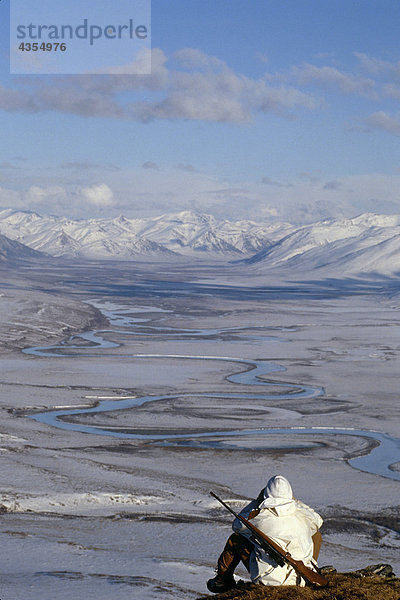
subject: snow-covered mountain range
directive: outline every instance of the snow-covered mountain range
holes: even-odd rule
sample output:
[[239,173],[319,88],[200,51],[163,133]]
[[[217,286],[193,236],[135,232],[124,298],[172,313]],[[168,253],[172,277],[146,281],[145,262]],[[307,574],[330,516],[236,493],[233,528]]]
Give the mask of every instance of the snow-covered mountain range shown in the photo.
[[6,210],[0,211],[0,232],[11,239],[16,240],[34,249],[55,256],[64,256],[94,259],[128,259],[133,257],[148,256],[199,255],[209,254],[214,256],[243,257],[251,255],[267,246],[280,226],[266,224],[262,226],[252,221],[217,221],[213,216],[188,212],[184,212],[143,219],[128,219],[122,216],[111,219],[94,219],[74,221],[64,217],[41,216],[34,212]]
[[[63,217],[41,216],[34,212],[7,210],[0,211],[0,249],[7,246],[4,236],[29,248],[56,257],[123,260],[145,258],[173,260],[181,256],[200,257],[235,261],[255,273],[262,273],[272,269],[296,271],[312,271],[326,268],[342,274],[373,272],[388,274],[400,273],[400,215],[386,215],[364,214],[355,218],[321,221],[310,225],[296,226],[286,223],[266,223],[251,221],[238,221],[218,220],[212,216],[190,212],[184,212],[143,219],[128,219],[124,217],[81,220],[76,221]],[[20,246],[13,250],[23,252]]]

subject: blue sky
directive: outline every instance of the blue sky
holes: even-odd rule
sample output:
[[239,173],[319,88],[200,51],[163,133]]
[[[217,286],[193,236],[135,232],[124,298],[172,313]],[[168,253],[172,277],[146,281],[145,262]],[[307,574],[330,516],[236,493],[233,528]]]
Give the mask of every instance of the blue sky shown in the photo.
[[299,223],[334,217],[351,217],[363,212],[400,213],[400,108],[400,2],[389,0],[152,0],[152,75],[133,75],[135,65],[123,55],[113,76],[23,76],[9,75],[9,0],[0,1],[1,36],[0,121],[2,140],[0,155],[0,206],[80,218],[123,214],[132,218],[191,209],[233,219],[286,220]]

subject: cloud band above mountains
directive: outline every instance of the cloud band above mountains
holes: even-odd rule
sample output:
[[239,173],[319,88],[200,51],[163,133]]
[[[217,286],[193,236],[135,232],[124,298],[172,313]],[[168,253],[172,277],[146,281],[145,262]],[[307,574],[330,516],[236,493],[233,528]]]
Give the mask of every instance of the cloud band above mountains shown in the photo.
[[[215,122],[246,123],[257,113],[272,113],[281,117],[291,118],[297,109],[315,109],[319,102],[313,95],[285,82],[271,83],[267,77],[252,78],[235,72],[224,62],[197,50],[188,48],[177,52],[168,59],[161,49],[152,50],[152,75],[134,75],[137,62],[117,67],[111,75],[80,76],[49,78],[19,79],[16,86],[11,88],[0,87],[0,109],[9,112],[36,113],[54,111],[86,117],[96,117],[114,119],[128,119],[146,122],[154,120],[199,120]],[[128,100],[121,100],[121,93],[132,95]]]
[[[400,63],[392,63],[372,58],[362,53],[353,53],[357,62],[354,73],[329,65],[304,64],[294,66],[285,72],[277,73],[266,72],[257,78],[235,72],[223,61],[194,48],[185,48],[167,57],[161,49],[152,49],[152,75],[135,75],[137,63],[145,57],[138,57],[133,63],[115,67],[110,75],[18,78],[13,87],[0,86],[0,111],[32,114],[53,111],[87,118],[124,119],[146,122],[157,120],[189,120],[241,124],[250,122],[257,114],[270,113],[283,118],[293,118],[300,111],[317,109],[324,105],[325,99],[317,94],[328,93],[368,97],[377,103],[376,110],[364,118],[366,125],[398,135],[397,126],[387,124],[397,119],[378,105],[387,98],[400,97]],[[386,122],[376,116],[385,114]]]

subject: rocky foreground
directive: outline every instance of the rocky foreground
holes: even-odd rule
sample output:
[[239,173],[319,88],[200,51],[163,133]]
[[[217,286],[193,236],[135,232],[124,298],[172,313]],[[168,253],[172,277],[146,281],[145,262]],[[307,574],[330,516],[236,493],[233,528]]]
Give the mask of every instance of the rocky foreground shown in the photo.
[[326,587],[317,589],[309,587],[287,586],[269,587],[240,581],[236,588],[224,593],[203,596],[197,600],[208,600],[212,597],[216,600],[349,600],[400,600],[400,579],[395,576],[390,565],[374,565],[363,569],[349,573],[337,573],[330,569],[324,573],[329,582]]

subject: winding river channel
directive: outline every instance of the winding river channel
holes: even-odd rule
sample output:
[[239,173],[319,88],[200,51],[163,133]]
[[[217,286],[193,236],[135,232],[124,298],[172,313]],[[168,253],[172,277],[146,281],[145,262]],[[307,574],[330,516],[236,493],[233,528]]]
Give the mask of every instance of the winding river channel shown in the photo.
[[[220,430],[212,430],[200,433],[138,433],[133,429],[88,425],[70,421],[69,417],[74,417],[120,410],[134,409],[147,403],[194,396],[177,392],[173,394],[136,397],[117,397],[89,396],[97,404],[89,408],[64,408],[37,413],[29,416],[34,420],[64,430],[135,440],[145,440],[161,446],[183,446],[200,448],[247,449],[252,448],[251,441],[266,435],[266,443],[270,435],[283,435],[290,438],[287,448],[296,448],[295,436],[311,436],[309,447],[321,445],[321,438],[328,436],[351,436],[373,441],[373,448],[366,454],[347,460],[352,467],[362,471],[400,481],[400,472],[391,467],[400,461],[400,440],[378,431],[327,427],[299,427]],[[137,317],[139,313],[167,312],[153,307],[129,308],[108,302],[90,301],[103,312],[110,322],[112,330],[90,331],[75,335],[65,342],[58,345],[27,348],[22,352],[38,357],[72,358],[93,356],[99,358],[100,354],[93,354],[93,349],[104,351],[103,356],[113,355],[107,352],[121,345],[102,336],[111,334],[159,336],[181,339],[187,337],[198,340],[225,335],[241,336],[241,329],[176,329],[148,324],[151,319]],[[261,379],[266,375],[287,370],[283,366],[269,361],[220,356],[149,354],[118,354],[119,359],[153,359],[157,361],[163,359],[221,361],[238,364],[238,371],[226,377],[229,382],[255,387],[255,393],[219,393],[207,392],[195,395],[202,398],[233,399],[242,401],[288,399],[310,399],[325,395],[323,388],[301,384],[285,383]],[[266,406],[269,418],[302,418],[297,411]],[[251,334],[247,328],[245,338],[287,341],[275,336],[265,336],[265,331],[259,331],[255,328]],[[280,332],[292,330],[289,328],[279,328]],[[256,448],[261,449],[258,442]]]

